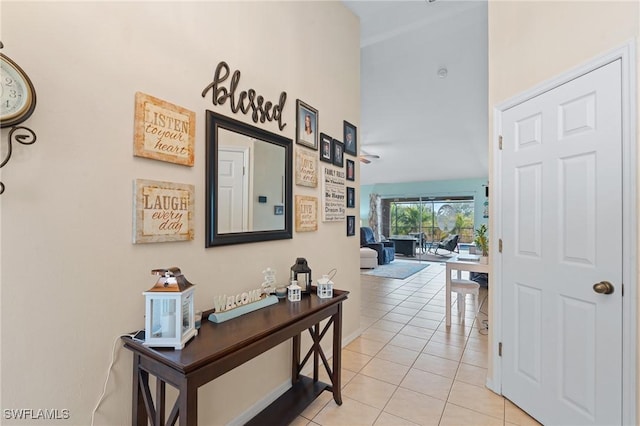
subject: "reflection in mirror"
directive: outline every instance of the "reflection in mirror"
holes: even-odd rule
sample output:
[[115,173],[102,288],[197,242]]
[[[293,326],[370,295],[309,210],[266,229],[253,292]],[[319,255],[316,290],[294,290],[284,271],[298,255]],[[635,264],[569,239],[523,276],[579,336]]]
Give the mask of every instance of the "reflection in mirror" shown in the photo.
[[278,239],[291,238],[292,205],[291,196],[292,140],[283,137],[207,110],[207,211],[206,218],[207,234],[206,247]]

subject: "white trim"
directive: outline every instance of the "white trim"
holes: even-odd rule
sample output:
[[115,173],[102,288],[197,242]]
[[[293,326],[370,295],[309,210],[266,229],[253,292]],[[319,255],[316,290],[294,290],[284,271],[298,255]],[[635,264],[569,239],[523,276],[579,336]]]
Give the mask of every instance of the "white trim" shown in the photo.
[[[637,288],[638,258],[637,223],[637,151],[636,147],[637,113],[636,97],[637,89],[636,45],[633,39],[623,46],[591,60],[583,65],[568,71],[512,98],[494,107],[493,157],[492,186],[496,188],[491,191],[492,199],[490,203],[494,223],[490,232],[491,252],[497,253],[497,243],[502,223],[501,176],[502,168],[500,152],[498,148],[498,140],[502,127],[502,115],[504,111],[616,60],[621,59],[622,105],[622,171],[623,193],[623,277],[624,289],[623,306],[622,405],[622,422],[626,425],[637,425],[637,373],[636,361],[638,355],[637,342],[638,321],[637,310],[638,292]],[[490,338],[494,356],[489,360],[491,367],[491,375],[487,377],[487,387],[500,395],[502,386],[501,359],[497,354],[498,343],[502,340],[502,289],[502,278],[500,273],[494,272],[492,279],[491,303],[492,307]],[[491,271],[502,271],[501,256],[491,256]]]

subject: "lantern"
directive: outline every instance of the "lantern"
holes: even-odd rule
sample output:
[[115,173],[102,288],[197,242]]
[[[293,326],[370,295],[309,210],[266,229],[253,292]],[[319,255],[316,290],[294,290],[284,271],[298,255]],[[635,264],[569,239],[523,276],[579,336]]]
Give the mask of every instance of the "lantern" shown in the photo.
[[301,288],[294,279],[288,287],[288,300],[294,302],[300,301],[301,299]]
[[320,298],[333,298],[333,283],[328,275],[323,275],[321,279],[318,280],[317,285],[317,296]]
[[145,345],[155,347],[173,347],[177,349],[182,349],[188,340],[197,334],[194,315],[194,287],[182,274],[179,268],[173,267],[168,269],[155,269],[150,272],[155,275],[159,275],[157,282],[152,288],[143,293],[146,300],[145,337]]
[[302,290],[302,293],[307,294],[311,292],[312,278],[310,269],[305,258],[297,258],[295,264],[291,268],[291,281],[295,280]]

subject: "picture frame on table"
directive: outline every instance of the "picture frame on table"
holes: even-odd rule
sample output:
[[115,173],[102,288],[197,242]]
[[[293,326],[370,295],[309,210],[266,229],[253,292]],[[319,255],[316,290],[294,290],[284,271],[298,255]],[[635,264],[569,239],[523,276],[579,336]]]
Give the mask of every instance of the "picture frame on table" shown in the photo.
[[345,153],[350,155],[357,156],[357,127],[345,120],[343,123],[343,129],[344,151]]
[[336,139],[333,139],[332,146],[333,147],[332,151],[333,159],[332,163],[337,166],[344,167],[344,144]]
[[354,160],[346,159],[346,179],[349,181],[355,181],[355,164]]
[[355,234],[355,216],[346,216],[346,235],[349,236],[354,236]]
[[312,107],[299,99],[297,99],[296,106],[296,123],[297,127],[296,132],[296,143],[315,150],[318,150],[318,141],[319,137],[318,130],[319,129],[318,122],[318,110]]
[[355,188],[351,187],[346,187],[347,192],[346,207],[349,208],[355,208]]
[[333,138],[327,134],[321,133],[320,136],[320,160],[325,162],[332,163],[333,161],[332,148],[332,144]]

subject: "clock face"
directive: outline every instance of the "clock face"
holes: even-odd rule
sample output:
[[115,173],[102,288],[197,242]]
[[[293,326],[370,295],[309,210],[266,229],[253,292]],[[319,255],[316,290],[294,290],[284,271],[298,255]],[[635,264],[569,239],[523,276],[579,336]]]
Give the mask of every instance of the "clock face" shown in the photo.
[[35,91],[28,77],[21,68],[10,59],[4,55],[0,54],[0,127],[9,127],[21,123],[29,117],[35,108]]

